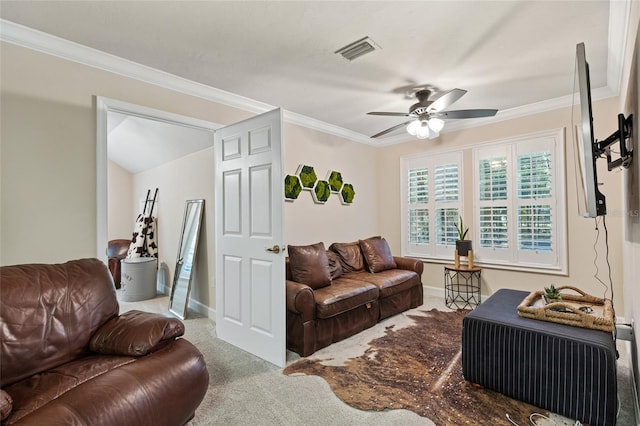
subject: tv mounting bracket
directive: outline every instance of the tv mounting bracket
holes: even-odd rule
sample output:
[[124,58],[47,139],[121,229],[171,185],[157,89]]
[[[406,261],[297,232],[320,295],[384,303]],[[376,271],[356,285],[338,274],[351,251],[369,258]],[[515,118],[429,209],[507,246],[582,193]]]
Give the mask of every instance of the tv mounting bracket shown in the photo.
[[[633,155],[633,151],[627,147],[626,141],[632,134],[632,126],[633,114],[631,114],[625,118],[623,114],[618,114],[618,130],[617,130],[604,140],[595,142],[595,153],[596,159],[606,154],[608,170],[610,171],[618,167],[628,168],[630,166]],[[618,141],[620,142],[620,157],[612,161],[611,146]]]

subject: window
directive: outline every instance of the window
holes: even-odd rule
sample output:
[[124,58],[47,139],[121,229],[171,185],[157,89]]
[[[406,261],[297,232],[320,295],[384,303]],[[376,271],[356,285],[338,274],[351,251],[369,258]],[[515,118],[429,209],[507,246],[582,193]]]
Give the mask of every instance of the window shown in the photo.
[[498,143],[477,146],[473,149],[474,167],[474,189],[475,235],[474,254],[479,262],[514,267],[547,269],[566,272],[566,245],[564,236],[566,216],[564,205],[564,147],[563,132],[554,131],[520,137]]
[[403,244],[403,251],[405,255],[420,257],[451,258],[457,235],[455,225],[461,212],[462,198],[461,183],[462,157],[461,153],[436,155],[424,155],[401,159],[402,179],[401,190],[403,202],[402,214]]
[[[564,131],[561,129],[516,137],[501,141],[478,144],[461,150],[435,154],[431,152],[401,158],[401,199],[402,255],[451,262],[457,237],[456,225],[460,215],[471,225],[469,238],[473,240],[474,257],[479,264],[507,269],[541,270],[547,273],[567,273],[564,150]],[[465,200],[463,192],[463,181],[474,195]],[[464,180],[463,170],[473,173]]]

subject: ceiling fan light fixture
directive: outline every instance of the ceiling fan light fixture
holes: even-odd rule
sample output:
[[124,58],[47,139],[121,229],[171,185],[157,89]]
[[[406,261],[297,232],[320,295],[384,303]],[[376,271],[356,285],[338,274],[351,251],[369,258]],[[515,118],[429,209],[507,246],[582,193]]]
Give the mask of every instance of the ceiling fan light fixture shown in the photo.
[[407,126],[407,131],[410,135],[415,136],[416,136],[418,129],[421,125],[421,123],[419,119],[418,119],[411,121]]
[[421,139],[425,139],[430,137],[433,131],[429,128],[428,123],[426,120],[420,120],[420,125],[417,129],[416,134],[417,138]]
[[445,123],[444,120],[437,118],[433,117],[435,118],[430,118],[428,121],[428,125],[431,130],[437,134],[443,129]]

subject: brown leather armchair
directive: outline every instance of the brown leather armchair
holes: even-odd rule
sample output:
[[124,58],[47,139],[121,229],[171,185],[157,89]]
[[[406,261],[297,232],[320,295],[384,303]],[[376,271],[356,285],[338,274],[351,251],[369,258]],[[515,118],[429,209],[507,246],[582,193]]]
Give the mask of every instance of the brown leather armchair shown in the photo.
[[121,260],[126,258],[128,250],[130,246],[131,240],[125,239],[115,239],[108,242],[107,252],[108,262],[108,266],[113,278],[115,286],[117,289],[121,288]]
[[183,425],[191,419],[207,391],[209,377],[203,356],[194,345],[181,337],[185,327],[178,319],[139,311],[131,311],[120,315],[114,287],[107,267],[98,259],[83,259],[55,265],[34,264],[0,267],[0,340],[2,360],[0,367],[0,414],[3,424],[37,425],[48,424],[88,425]]

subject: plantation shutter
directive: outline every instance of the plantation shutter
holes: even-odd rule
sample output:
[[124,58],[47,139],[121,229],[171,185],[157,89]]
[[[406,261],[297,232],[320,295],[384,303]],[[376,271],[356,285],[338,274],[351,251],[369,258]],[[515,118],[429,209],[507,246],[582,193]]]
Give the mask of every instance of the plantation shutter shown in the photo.
[[517,187],[518,209],[518,250],[551,252],[553,249],[552,242],[553,220],[551,203],[552,187],[551,152],[535,152],[517,155]]
[[402,217],[403,238],[402,240],[403,254],[408,256],[425,257],[442,259],[452,257],[451,247],[456,244],[457,234],[455,228],[461,209],[462,192],[461,187],[462,154],[457,152],[452,154],[430,155],[421,155],[401,159],[401,196],[403,200]]
[[435,187],[435,201],[437,205],[436,214],[436,230],[437,244],[441,246],[454,246],[457,238],[457,233],[455,226],[458,221],[459,213],[457,206],[449,206],[447,205],[459,202],[459,175],[458,164],[454,163],[439,165],[435,167],[434,185]]
[[482,159],[479,162],[478,182],[480,198],[479,230],[480,237],[479,246],[482,248],[499,249],[506,249],[509,247],[508,236],[508,222],[507,192],[508,188],[507,169],[507,157],[504,155],[490,158]]
[[474,252],[479,262],[505,266],[509,268],[536,268],[566,271],[565,212],[564,202],[563,135],[561,131],[539,133],[485,146],[478,146],[473,150],[474,166],[474,201],[476,208],[474,237],[479,240],[474,246]]
[[408,170],[408,201],[410,205],[409,210],[409,243],[415,245],[424,245],[429,244],[429,211],[428,207],[429,197],[429,188],[428,169],[425,167]]

